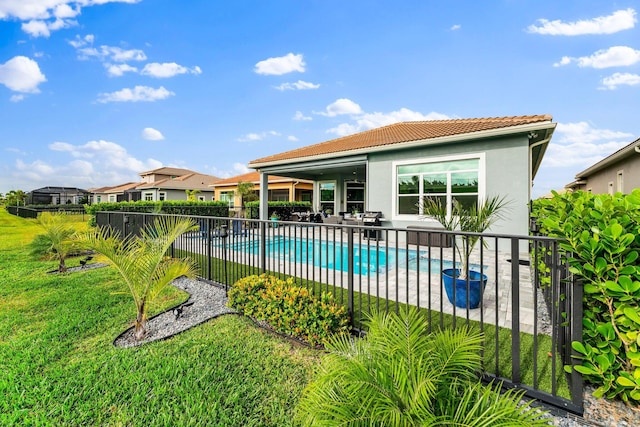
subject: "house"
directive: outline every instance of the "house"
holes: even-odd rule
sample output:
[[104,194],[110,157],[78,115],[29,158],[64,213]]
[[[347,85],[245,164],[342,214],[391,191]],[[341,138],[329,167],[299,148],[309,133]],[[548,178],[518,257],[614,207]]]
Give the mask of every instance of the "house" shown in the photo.
[[111,202],[115,202],[128,201],[125,194],[128,191],[133,189],[141,184],[138,182],[129,182],[121,185],[110,187],[105,187],[90,189],[91,195],[91,203]]
[[[310,180],[287,177],[275,176],[269,176],[268,185],[268,193],[267,197],[268,201],[312,201],[314,181]],[[230,208],[242,206],[241,196],[238,192],[238,184],[245,182],[253,183],[256,196],[260,195],[260,175],[257,171],[248,173],[217,181],[211,185],[215,192],[215,199],[228,202]]]
[[131,182],[114,186],[91,189],[91,203],[130,201],[146,200],[151,201],[176,200],[187,200],[187,191],[194,191],[194,196],[197,200],[206,201],[214,200],[214,192],[209,186],[220,178],[210,175],[203,174],[187,169],[168,167],[160,168],[140,173],[142,182]]
[[84,203],[89,194],[88,190],[86,190],[74,187],[64,187],[49,186],[33,190],[27,194],[27,204],[79,204]]
[[565,188],[571,190],[582,190],[591,192],[605,194],[603,193],[614,194],[615,192],[630,193],[634,189],[640,187],[640,138],[579,173],[575,177],[575,181],[566,185]]
[[[270,174],[315,181],[314,205],[317,210],[350,211],[380,211],[383,217],[383,225],[397,227],[416,225],[437,226],[435,222],[422,217],[418,202],[424,197],[438,197],[450,208],[454,199],[468,205],[493,195],[504,195],[509,202],[508,218],[497,224],[492,231],[522,235],[528,234],[528,206],[531,196],[532,183],[556,126],[550,115],[526,116],[443,120],[397,123],[254,160],[248,165],[261,173],[261,183],[266,183]],[[261,197],[261,218],[266,218],[266,196]]]

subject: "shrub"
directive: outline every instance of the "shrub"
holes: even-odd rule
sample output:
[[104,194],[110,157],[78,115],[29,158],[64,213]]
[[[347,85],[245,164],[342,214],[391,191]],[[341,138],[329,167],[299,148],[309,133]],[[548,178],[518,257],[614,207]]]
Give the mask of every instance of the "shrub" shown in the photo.
[[158,202],[150,201],[122,202],[114,202],[98,203],[90,205],[85,205],[86,212],[91,215],[90,221],[90,225],[95,225],[95,213],[102,211],[112,211],[135,212],[149,213],[160,212],[167,214],[225,217],[229,217],[229,211],[227,203],[223,201],[213,201],[207,202],[183,200],[171,200]]
[[579,276],[584,284],[583,344],[575,341],[572,346],[580,355],[582,363],[574,368],[585,376],[586,380],[598,386],[594,395],[598,397],[619,398],[626,402],[633,401],[640,402],[640,306],[640,268],[638,261],[640,250],[640,189],[636,189],[629,195],[595,195],[585,192],[577,192],[560,195],[554,192],[553,199],[534,201],[533,214],[543,234],[562,238],[561,250],[570,253],[571,272]]
[[348,320],[345,307],[336,304],[331,293],[323,293],[319,296],[311,294],[308,289],[294,285],[293,279],[281,280],[273,276],[263,275],[252,275],[239,280],[231,288],[228,292],[228,305],[257,320],[265,321],[277,332],[297,337],[314,346],[322,344],[333,334],[343,334],[348,332]]
[[[270,218],[275,212],[282,221],[287,221],[291,220],[292,213],[298,211],[308,211],[312,210],[312,206],[310,202],[298,201],[268,201],[268,212]],[[249,211],[249,219],[259,219],[259,213],[260,201],[252,201],[245,204],[246,209]]]
[[317,376],[306,388],[296,410],[297,421],[304,426],[538,426],[547,425],[540,411],[521,401],[524,391],[510,390],[503,394],[489,386],[483,386],[477,374],[482,365],[481,356],[483,337],[480,333],[463,328],[427,333],[428,327],[424,314],[413,306],[399,315],[394,313],[376,313],[368,321],[368,332],[365,338],[336,337],[327,343],[329,354],[324,357]]
[[75,237],[76,231],[74,225],[66,214],[57,213],[43,212],[36,221],[44,233],[36,236],[30,244],[30,254],[37,256],[45,256],[58,261],[58,272],[66,272],[67,268],[65,262],[66,258],[74,254],[78,254],[81,249],[81,245]]

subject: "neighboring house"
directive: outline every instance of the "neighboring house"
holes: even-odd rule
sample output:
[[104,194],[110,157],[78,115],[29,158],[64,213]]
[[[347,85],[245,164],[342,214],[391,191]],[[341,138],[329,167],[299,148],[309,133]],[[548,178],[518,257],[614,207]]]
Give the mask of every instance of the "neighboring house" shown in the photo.
[[121,184],[117,186],[96,188],[91,190],[91,203],[130,201],[146,200],[151,201],[178,200],[187,200],[187,190],[195,190],[195,199],[203,201],[209,201],[214,200],[214,192],[209,186],[220,179],[217,177],[200,173],[186,169],[166,167],[140,173],[143,182]]
[[566,189],[573,190],[582,190],[602,194],[613,194],[617,192],[628,194],[635,188],[640,188],[640,138],[579,173],[575,177],[575,181],[565,186]]
[[[268,185],[268,201],[312,201],[314,182],[310,180],[286,177],[274,176],[269,176]],[[239,183],[244,182],[249,182],[253,184],[256,196],[260,195],[260,175],[257,171],[248,173],[217,181],[211,185],[215,192],[215,199],[228,202],[231,208],[242,206],[241,196],[237,191]]]
[[33,190],[27,194],[27,204],[80,204],[89,194],[88,190],[81,189],[73,187],[62,187],[49,186]]
[[120,185],[111,187],[104,187],[92,189],[88,190],[91,192],[91,203],[115,202],[128,201],[130,200],[126,197],[126,192],[136,187],[141,184],[138,182],[132,182]]
[[[529,116],[443,120],[398,123],[251,161],[248,165],[261,173],[261,182],[266,182],[270,174],[316,181],[314,205],[318,210],[331,209],[335,212],[356,210],[379,211],[383,214],[383,225],[398,227],[413,225],[436,225],[435,221],[424,221],[417,203],[424,197],[438,197],[450,208],[454,198],[467,205],[493,195],[505,196],[510,203],[507,219],[495,226],[493,232],[523,235],[528,234],[528,204],[530,200],[532,183],[556,125],[548,114]],[[266,211],[262,207],[260,215],[265,216]]]

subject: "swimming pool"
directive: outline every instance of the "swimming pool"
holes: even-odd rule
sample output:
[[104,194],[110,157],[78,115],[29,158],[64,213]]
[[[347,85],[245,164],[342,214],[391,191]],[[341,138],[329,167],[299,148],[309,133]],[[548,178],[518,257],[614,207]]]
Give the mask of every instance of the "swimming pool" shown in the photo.
[[[353,253],[354,273],[364,275],[385,273],[395,267],[417,270],[419,264],[420,272],[437,272],[443,269],[454,267],[451,261],[429,258],[427,250],[416,251],[418,250],[372,245],[359,245],[355,244]],[[348,246],[344,244],[300,238],[292,238],[281,236],[277,236],[267,239],[265,246],[267,257],[303,264],[308,262],[316,267],[327,268],[345,272],[348,268]],[[231,249],[253,254],[258,254],[260,249],[260,241],[256,240],[245,241],[237,240],[229,245]],[[473,265],[469,267],[479,268]]]

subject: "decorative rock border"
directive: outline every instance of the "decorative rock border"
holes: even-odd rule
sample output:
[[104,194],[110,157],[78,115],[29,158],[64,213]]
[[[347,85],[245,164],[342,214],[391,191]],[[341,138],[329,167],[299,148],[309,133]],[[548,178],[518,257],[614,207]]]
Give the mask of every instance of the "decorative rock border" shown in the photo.
[[182,277],[174,281],[172,285],[189,293],[190,297],[186,302],[148,319],[146,324],[147,330],[146,336],[141,340],[135,340],[133,326],[122,333],[112,342],[115,347],[133,347],[155,341],[166,339],[207,321],[225,314],[236,314],[236,311],[226,306],[227,298],[224,289],[206,282]]

